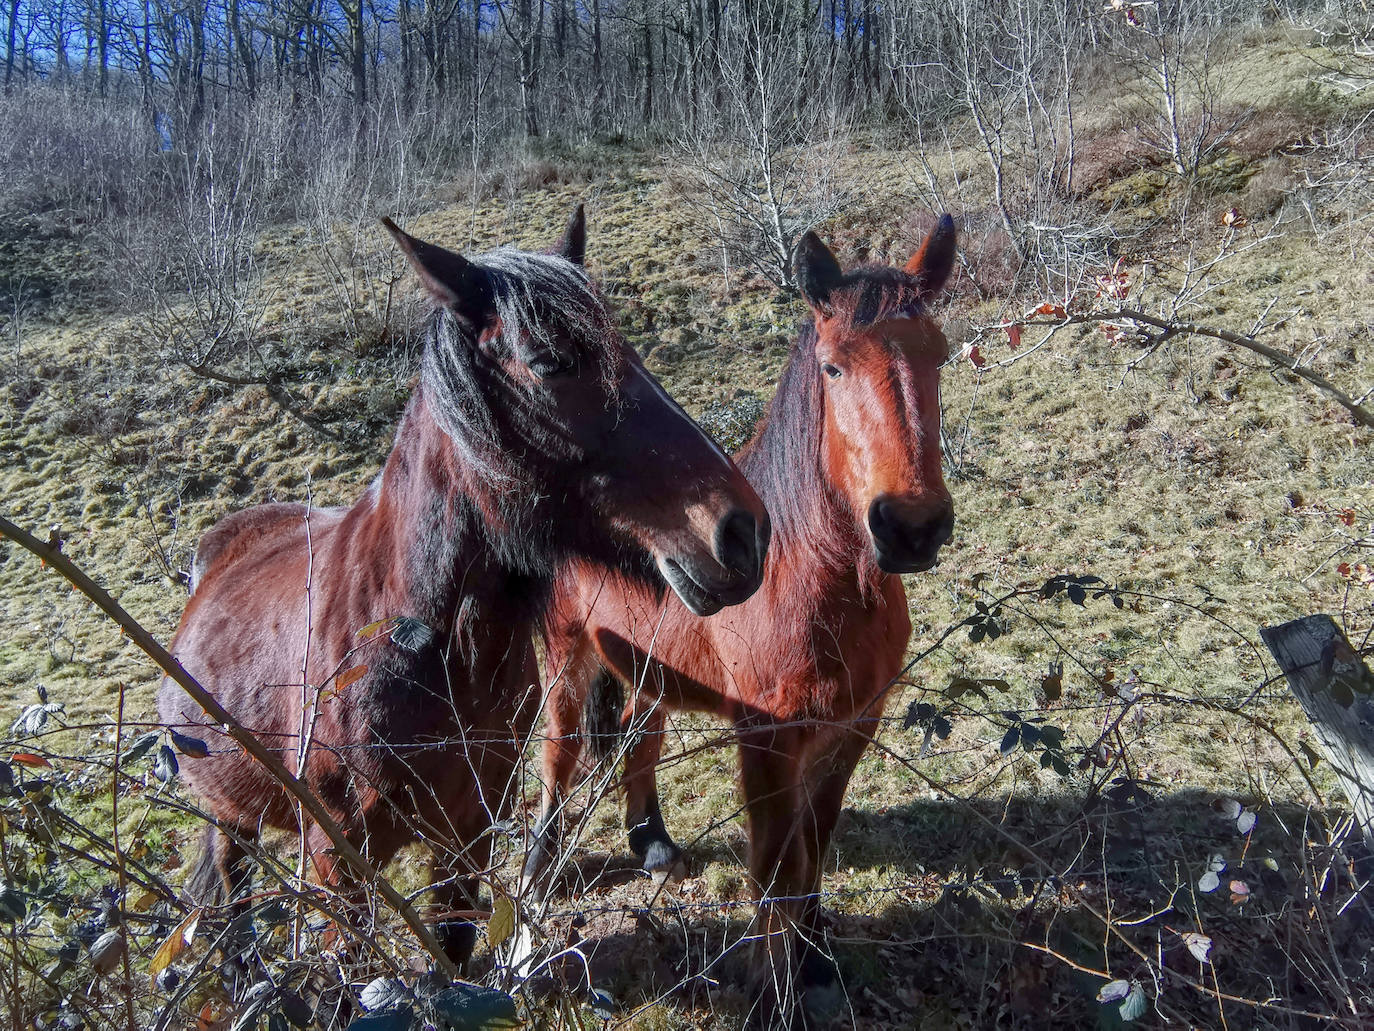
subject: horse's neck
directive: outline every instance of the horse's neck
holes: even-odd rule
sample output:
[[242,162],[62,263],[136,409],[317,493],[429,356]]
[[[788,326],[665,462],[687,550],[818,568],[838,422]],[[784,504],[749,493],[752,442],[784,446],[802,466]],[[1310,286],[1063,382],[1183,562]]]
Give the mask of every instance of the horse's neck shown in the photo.
[[476,622],[494,619],[519,623],[531,591],[527,578],[503,565],[492,537],[501,530],[491,522],[496,518],[495,501],[478,477],[464,468],[454,446],[429,413],[422,391],[417,393],[405,415],[375,490],[373,519],[394,564],[396,603],[408,611],[393,614],[411,616],[446,634]]

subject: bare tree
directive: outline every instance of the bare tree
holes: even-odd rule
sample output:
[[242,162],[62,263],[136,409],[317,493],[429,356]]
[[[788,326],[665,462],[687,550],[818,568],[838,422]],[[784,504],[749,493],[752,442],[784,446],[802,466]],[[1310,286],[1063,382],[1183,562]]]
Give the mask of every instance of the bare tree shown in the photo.
[[1164,0],[1149,4],[1124,2],[1108,6],[1120,61],[1135,72],[1140,98],[1152,113],[1152,120],[1142,127],[1144,141],[1161,152],[1176,175],[1189,177],[1213,157],[1248,117],[1249,111],[1223,113],[1216,71],[1216,54],[1227,19],[1217,6]]

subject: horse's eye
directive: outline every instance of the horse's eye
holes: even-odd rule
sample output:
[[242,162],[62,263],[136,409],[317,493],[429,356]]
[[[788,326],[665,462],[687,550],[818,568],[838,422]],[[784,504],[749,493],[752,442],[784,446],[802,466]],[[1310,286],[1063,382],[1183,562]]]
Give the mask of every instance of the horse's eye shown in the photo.
[[830,379],[837,379],[842,375],[842,371],[835,365],[828,363],[822,363],[822,370]]
[[538,379],[545,380],[569,374],[576,368],[576,362],[569,356],[550,354],[542,354],[531,359],[528,363],[528,368]]

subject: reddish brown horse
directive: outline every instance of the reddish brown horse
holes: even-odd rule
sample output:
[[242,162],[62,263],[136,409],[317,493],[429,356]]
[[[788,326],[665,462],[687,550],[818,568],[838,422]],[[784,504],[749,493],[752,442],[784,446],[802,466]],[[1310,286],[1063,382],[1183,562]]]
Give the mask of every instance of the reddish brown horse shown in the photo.
[[[759,498],[731,462],[661,389],[621,337],[582,266],[586,230],[579,205],[557,252],[547,255],[504,249],[471,260],[413,238],[386,223],[438,306],[427,326],[419,381],[381,473],[352,508],[316,509],[297,504],[267,504],[228,516],[204,537],[194,562],[192,593],[172,648],[179,660],[295,772],[306,726],[311,746],[302,776],[354,844],[380,866],[417,835],[438,855],[436,901],[446,909],[472,906],[473,872],[485,869],[493,835],[485,833],[508,809],[508,788],[540,700],[532,639],[559,566],[570,560],[616,571],[652,593],[654,563],[689,608],[705,615],[750,596],[760,582],[770,523]],[[174,682],[163,680],[158,703],[163,720],[209,740],[211,755],[186,764],[186,776],[224,828],[212,829],[195,882],[239,892],[247,875],[244,846],[265,826],[298,829],[295,806],[274,780],[214,728]],[[342,874],[322,832],[304,828],[317,874],[337,884]],[[471,928],[449,928],[448,952],[460,963],[471,946]],[[390,633],[360,647],[360,629],[399,617]],[[345,688],[337,674],[364,665],[367,672]]]
[[[633,725],[640,738],[629,753],[625,776],[629,842],[648,870],[669,871],[682,856],[663,825],[654,777],[666,709],[708,710],[733,720],[739,740],[741,780],[750,836],[750,873],[761,904],[757,928],[779,998],[787,999],[793,972],[810,986],[833,983],[836,972],[820,950],[817,893],[821,866],[851,773],[882,713],[886,688],[898,673],[911,630],[901,574],[929,570],[953,528],[953,508],[942,478],[938,386],[947,341],[923,307],[944,285],[952,267],[957,234],[947,215],[904,269],[864,266],[845,274],[824,244],[808,233],[798,251],[798,281],[815,319],[803,329],[761,430],[736,458],[775,519],[772,554],[761,590],[747,603],[703,621],[629,581],[584,565],[559,581],[548,621],[552,690],[540,829],[525,871],[533,879],[558,845],[560,810],[578,764],[584,698],[587,724]],[[620,682],[636,689],[622,713]],[[595,710],[608,698],[616,699],[609,720]]]

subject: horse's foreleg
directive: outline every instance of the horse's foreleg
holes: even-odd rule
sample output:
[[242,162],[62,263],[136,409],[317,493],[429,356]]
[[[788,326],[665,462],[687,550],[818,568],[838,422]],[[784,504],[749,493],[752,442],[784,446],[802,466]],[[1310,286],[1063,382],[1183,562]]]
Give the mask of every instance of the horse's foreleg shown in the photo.
[[844,733],[836,744],[827,743],[813,750],[813,759],[803,776],[803,808],[806,823],[801,839],[807,851],[806,867],[809,883],[798,919],[798,933],[801,941],[800,968],[803,989],[824,991],[837,982],[838,974],[834,961],[825,945],[820,903],[821,875],[832,835],[852,773],[869,739],[865,735],[852,731]]
[[551,690],[542,753],[541,809],[522,871],[522,890],[528,890],[558,853],[562,838],[563,807],[572,786],[582,751],[581,712],[588,685],[569,670],[563,670]]
[[623,781],[626,794],[626,825],[630,847],[649,873],[665,878],[683,876],[686,865],[682,851],[671,838],[663,821],[656,781],[656,768],[661,756],[665,719],[662,705],[651,703],[649,709],[628,707],[622,722],[629,747]]
[[[350,872],[334,851],[332,841],[317,825],[308,824],[305,831],[306,848],[318,882],[323,888],[334,893],[330,901],[331,907],[346,913],[349,922],[356,919],[366,900],[365,887]],[[347,930],[332,921],[324,935],[324,947],[347,953],[358,944],[349,940]]]
[[464,837],[473,844],[457,853],[436,857],[431,864],[431,900],[439,912],[433,926],[435,935],[448,958],[461,968],[471,957],[477,941],[477,927],[472,921],[457,913],[478,908],[479,900],[479,880],[477,873],[488,868],[492,847],[492,834],[480,836],[475,832]]
[[806,895],[814,890],[814,877],[809,865],[810,853],[803,838],[808,829],[800,780],[800,763],[806,735],[802,728],[762,729],[750,728],[740,731],[741,786],[748,818],[750,846],[749,869],[758,902],[754,931],[754,963],[768,993],[762,1004],[778,1011],[768,1015],[786,1020],[799,993],[796,978],[801,962],[798,933]]

